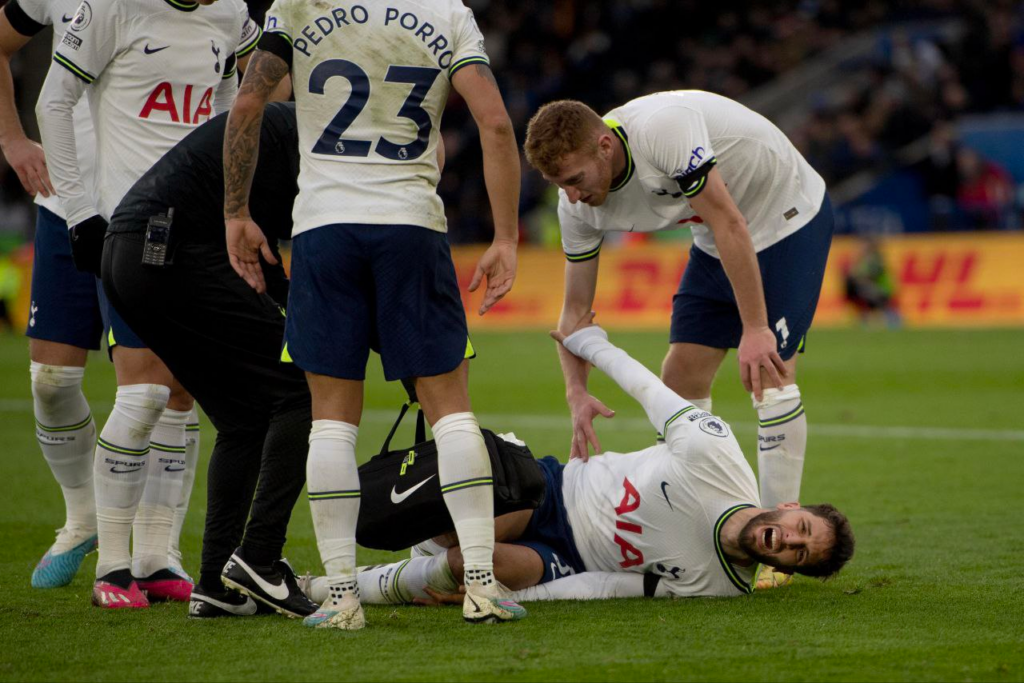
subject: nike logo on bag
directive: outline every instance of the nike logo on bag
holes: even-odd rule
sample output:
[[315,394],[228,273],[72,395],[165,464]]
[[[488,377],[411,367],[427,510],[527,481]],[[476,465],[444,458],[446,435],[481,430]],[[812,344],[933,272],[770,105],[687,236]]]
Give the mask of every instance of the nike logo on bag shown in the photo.
[[395,487],[392,488],[390,497],[393,504],[397,505],[401,503],[416,491],[436,476],[437,475],[431,475],[431,476],[412,487],[401,493],[397,492]]
[[285,600],[288,596],[289,592],[284,580],[278,585],[271,584],[265,580],[239,559],[234,560],[246,571],[259,588],[269,595],[273,599],[281,601]]
[[62,15],[62,22],[64,23],[68,23],[72,21],[74,17],[66,15]]
[[670,508],[670,509],[674,511],[674,509],[667,495],[666,487],[670,484],[664,481],[661,484],[661,489],[666,500]]
[[144,53],[148,55],[153,54],[166,49],[170,47],[170,45],[157,48],[150,48],[148,44],[144,48]]
[[759,446],[759,450],[762,451],[768,451],[777,448],[783,444],[776,444],[776,445],[768,447]]

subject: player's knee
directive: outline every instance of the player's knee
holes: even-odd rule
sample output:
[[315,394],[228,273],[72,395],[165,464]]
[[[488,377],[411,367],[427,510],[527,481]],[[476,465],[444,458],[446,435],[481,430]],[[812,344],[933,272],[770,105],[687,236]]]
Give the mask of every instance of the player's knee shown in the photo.
[[180,384],[174,382],[170,389],[171,389],[167,407],[171,409],[186,412],[191,411],[195,403],[194,399],[189,392],[184,389]]
[[45,409],[51,411],[60,408],[63,403],[76,397],[81,391],[81,385],[85,368],[48,365],[33,362],[30,367],[32,395],[36,402]]

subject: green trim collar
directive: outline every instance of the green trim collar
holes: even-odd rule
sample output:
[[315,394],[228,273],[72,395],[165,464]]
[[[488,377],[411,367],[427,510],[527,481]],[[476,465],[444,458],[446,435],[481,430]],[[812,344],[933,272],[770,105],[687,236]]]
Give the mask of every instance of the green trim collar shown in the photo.
[[743,593],[749,594],[754,592],[754,582],[747,584],[740,578],[731,564],[727,559],[721,545],[720,536],[720,532],[723,525],[739,510],[757,507],[751,504],[739,504],[728,509],[722,514],[714,525],[713,538],[717,556],[724,571],[735,587]]
[[626,172],[622,180],[617,184],[609,189],[610,192],[614,192],[622,188],[631,180],[635,173],[635,166],[632,155],[626,132],[620,123],[610,118],[605,118],[604,122],[622,142],[627,158],[627,165]]
[[199,4],[196,2],[183,2],[180,0],[162,0],[171,7],[184,12],[192,12],[199,8]]

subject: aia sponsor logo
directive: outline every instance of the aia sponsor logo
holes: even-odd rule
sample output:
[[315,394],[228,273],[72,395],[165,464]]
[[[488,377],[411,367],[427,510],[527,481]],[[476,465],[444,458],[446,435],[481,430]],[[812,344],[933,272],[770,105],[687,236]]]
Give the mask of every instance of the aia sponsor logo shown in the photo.
[[202,86],[196,87],[190,84],[183,87],[173,85],[167,82],[161,82],[149,95],[139,115],[143,119],[154,119],[196,125],[204,122],[212,116],[213,87],[208,87],[199,95]]
[[[637,490],[627,477],[623,479],[624,495],[620,503],[615,509],[616,514],[620,519],[616,519],[616,530],[631,534],[642,535],[643,529],[641,525],[623,520],[623,515],[638,509],[641,502],[640,496]],[[612,540],[619,546],[623,560],[619,564],[624,569],[634,566],[638,566],[644,563],[644,553],[631,542],[616,532]]]

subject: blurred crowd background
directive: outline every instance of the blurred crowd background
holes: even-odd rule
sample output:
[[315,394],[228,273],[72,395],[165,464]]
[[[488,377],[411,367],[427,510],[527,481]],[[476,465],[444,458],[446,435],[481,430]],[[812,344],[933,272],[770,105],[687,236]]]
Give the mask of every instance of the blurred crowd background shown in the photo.
[[[475,12],[520,142],[532,113],[543,103],[560,98],[582,99],[601,113],[637,96],[668,89],[704,89],[737,99],[779,124],[827,181],[837,210],[839,232],[873,237],[931,231],[1021,230],[1024,201],[1024,67],[1024,2],[1013,0],[770,0],[748,5],[687,0],[466,0]],[[482,172],[481,153],[474,125],[465,104],[453,93],[442,125],[448,160],[440,187],[449,215],[450,237],[455,244],[477,243],[490,238],[490,216]],[[524,243],[557,246],[556,194],[524,161],[521,232]],[[8,253],[31,239],[35,214],[14,173],[0,160],[0,252]],[[49,36],[45,32],[13,60],[16,88],[27,131],[36,136],[32,108],[49,60]],[[253,16],[262,18],[268,0],[250,0]],[[640,239],[680,239],[671,235]]]

